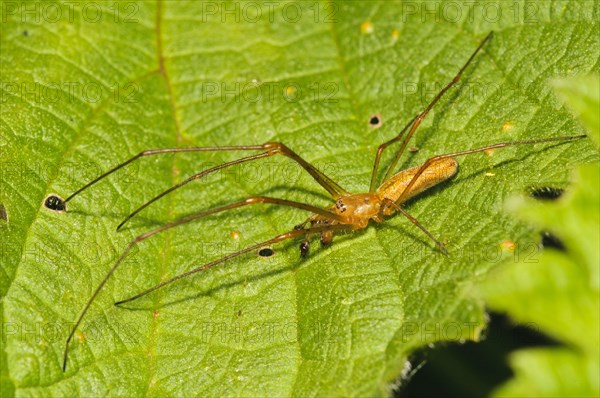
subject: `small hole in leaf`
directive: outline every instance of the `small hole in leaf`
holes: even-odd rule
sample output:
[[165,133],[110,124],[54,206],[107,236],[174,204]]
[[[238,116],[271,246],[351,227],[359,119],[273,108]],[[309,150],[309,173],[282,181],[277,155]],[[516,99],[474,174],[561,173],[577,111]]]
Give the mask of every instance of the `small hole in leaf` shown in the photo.
[[269,248],[261,248],[263,249],[259,250],[258,255],[262,257],[269,257],[273,255],[274,253],[273,249]]
[[559,188],[547,187],[542,187],[540,188],[532,188],[531,193],[530,191],[530,196],[536,199],[543,200],[555,200],[559,198],[564,192],[564,190]]
[[371,127],[375,128],[379,128],[382,124],[382,118],[380,114],[376,114],[372,116],[371,116],[369,120],[369,123]]
[[[549,187],[543,187],[539,188],[531,188],[530,195],[533,198],[544,201],[550,201],[557,200],[564,193],[564,189]],[[555,235],[548,231],[541,231],[542,239],[542,246],[546,248],[552,248],[564,251],[565,247],[562,241]]]
[[546,248],[553,248],[558,250],[565,251],[566,249],[562,241],[557,237],[551,233],[547,231],[543,231],[541,232],[542,238],[542,246]]
[[66,204],[64,200],[58,196],[56,195],[51,194],[46,198],[44,202],[44,206],[49,209],[54,211],[61,212],[66,210]]

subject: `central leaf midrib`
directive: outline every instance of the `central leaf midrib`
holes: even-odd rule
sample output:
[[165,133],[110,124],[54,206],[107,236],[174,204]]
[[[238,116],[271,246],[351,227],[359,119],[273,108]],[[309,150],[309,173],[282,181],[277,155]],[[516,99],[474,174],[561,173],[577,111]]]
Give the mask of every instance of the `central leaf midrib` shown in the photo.
[[[156,29],[155,27],[157,60],[160,74],[163,78],[167,92],[169,104],[175,130],[175,135],[176,146],[179,147],[183,139],[181,131],[181,125],[177,115],[177,107],[172,85],[169,74],[166,68],[163,46],[162,28],[163,22],[163,0],[157,0],[156,5]],[[151,315],[150,336],[149,334],[147,354],[149,363],[146,395],[148,395],[153,383],[155,363],[155,352],[159,317],[154,315],[159,311],[163,291],[159,289],[153,301],[153,310]],[[164,238],[164,247],[162,255],[161,267],[159,271],[159,282],[162,282],[166,273],[167,265],[169,258],[171,257],[170,246],[171,235],[172,231],[168,231]],[[172,157],[171,176],[171,186],[175,185],[177,181],[178,170],[176,164],[176,157]],[[169,203],[167,213],[167,220],[172,220],[174,208],[173,199],[174,195],[169,195]]]

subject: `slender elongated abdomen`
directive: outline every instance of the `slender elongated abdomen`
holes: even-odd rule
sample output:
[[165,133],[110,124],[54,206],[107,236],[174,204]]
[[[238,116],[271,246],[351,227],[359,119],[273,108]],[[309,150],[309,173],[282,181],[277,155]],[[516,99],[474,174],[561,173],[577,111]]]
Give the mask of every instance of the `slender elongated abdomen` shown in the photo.
[[[418,178],[404,197],[403,202],[436,185],[450,178],[456,174],[458,170],[458,162],[453,158],[443,158],[445,159],[436,160],[431,163]],[[393,201],[397,200],[420,168],[422,166],[416,166],[399,172],[383,183],[376,191],[377,195],[382,199],[387,198]]]

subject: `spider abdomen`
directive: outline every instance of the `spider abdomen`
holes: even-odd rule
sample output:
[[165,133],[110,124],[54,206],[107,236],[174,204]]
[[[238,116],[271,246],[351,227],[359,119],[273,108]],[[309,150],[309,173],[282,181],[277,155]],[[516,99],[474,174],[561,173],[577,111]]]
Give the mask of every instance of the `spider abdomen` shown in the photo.
[[[421,167],[417,166],[401,171],[397,173],[379,187],[376,192],[382,201],[386,198],[396,202],[402,194],[402,202],[403,202],[442,182],[447,180],[454,176],[458,171],[458,162],[453,158],[443,158],[432,162],[413,183],[408,192],[404,193],[406,188]],[[389,208],[385,210],[385,216],[394,213],[393,209]]]

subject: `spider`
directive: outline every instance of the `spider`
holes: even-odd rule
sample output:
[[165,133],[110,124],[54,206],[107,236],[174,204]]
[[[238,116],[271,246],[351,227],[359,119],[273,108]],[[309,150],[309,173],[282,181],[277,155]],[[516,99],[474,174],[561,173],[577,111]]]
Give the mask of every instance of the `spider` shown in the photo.
[[[239,164],[278,155],[287,157],[298,163],[320,186],[326,190],[335,202],[330,207],[322,208],[308,204],[284,199],[264,196],[252,196],[243,200],[188,216],[143,233],[130,242],[97,287],[78,317],[65,343],[62,369],[66,371],[69,344],[89,308],[108,280],[133,248],[141,242],[159,233],[207,216],[250,205],[269,204],[300,209],[311,214],[306,220],[289,231],[202,265],[147,289],[138,294],[115,303],[115,306],[135,300],[169,284],[239,256],[280,242],[299,237],[303,238],[299,247],[301,256],[305,258],[309,254],[311,236],[318,235],[322,245],[330,245],[336,233],[367,228],[371,221],[381,223],[396,212],[400,213],[425,234],[447,255],[447,250],[440,241],[402,207],[403,203],[430,188],[453,177],[458,171],[456,157],[516,145],[527,145],[556,141],[569,141],[584,138],[585,135],[535,139],[499,143],[482,147],[431,157],[422,164],[396,173],[394,171],[411,138],[425,117],[445,93],[459,81],[463,73],[483,47],[494,36],[491,31],[481,42],[451,81],[447,83],[425,108],[410,120],[396,136],[378,147],[372,169],[369,192],[363,193],[350,193],[283,143],[273,142],[257,145],[152,149],[143,151],[101,175],[67,197],[64,203],[59,201],[48,207],[66,211],[66,203],[96,183],[120,169],[143,157],[168,153],[232,151],[258,151],[262,152],[218,165],[193,175],[166,190],[142,205],[126,217],[117,227],[117,232],[130,219],[159,199],[193,181],[220,170]],[[384,176],[383,183],[377,186],[377,177],[382,153],[388,146],[401,141],[400,147],[394,156]]]

